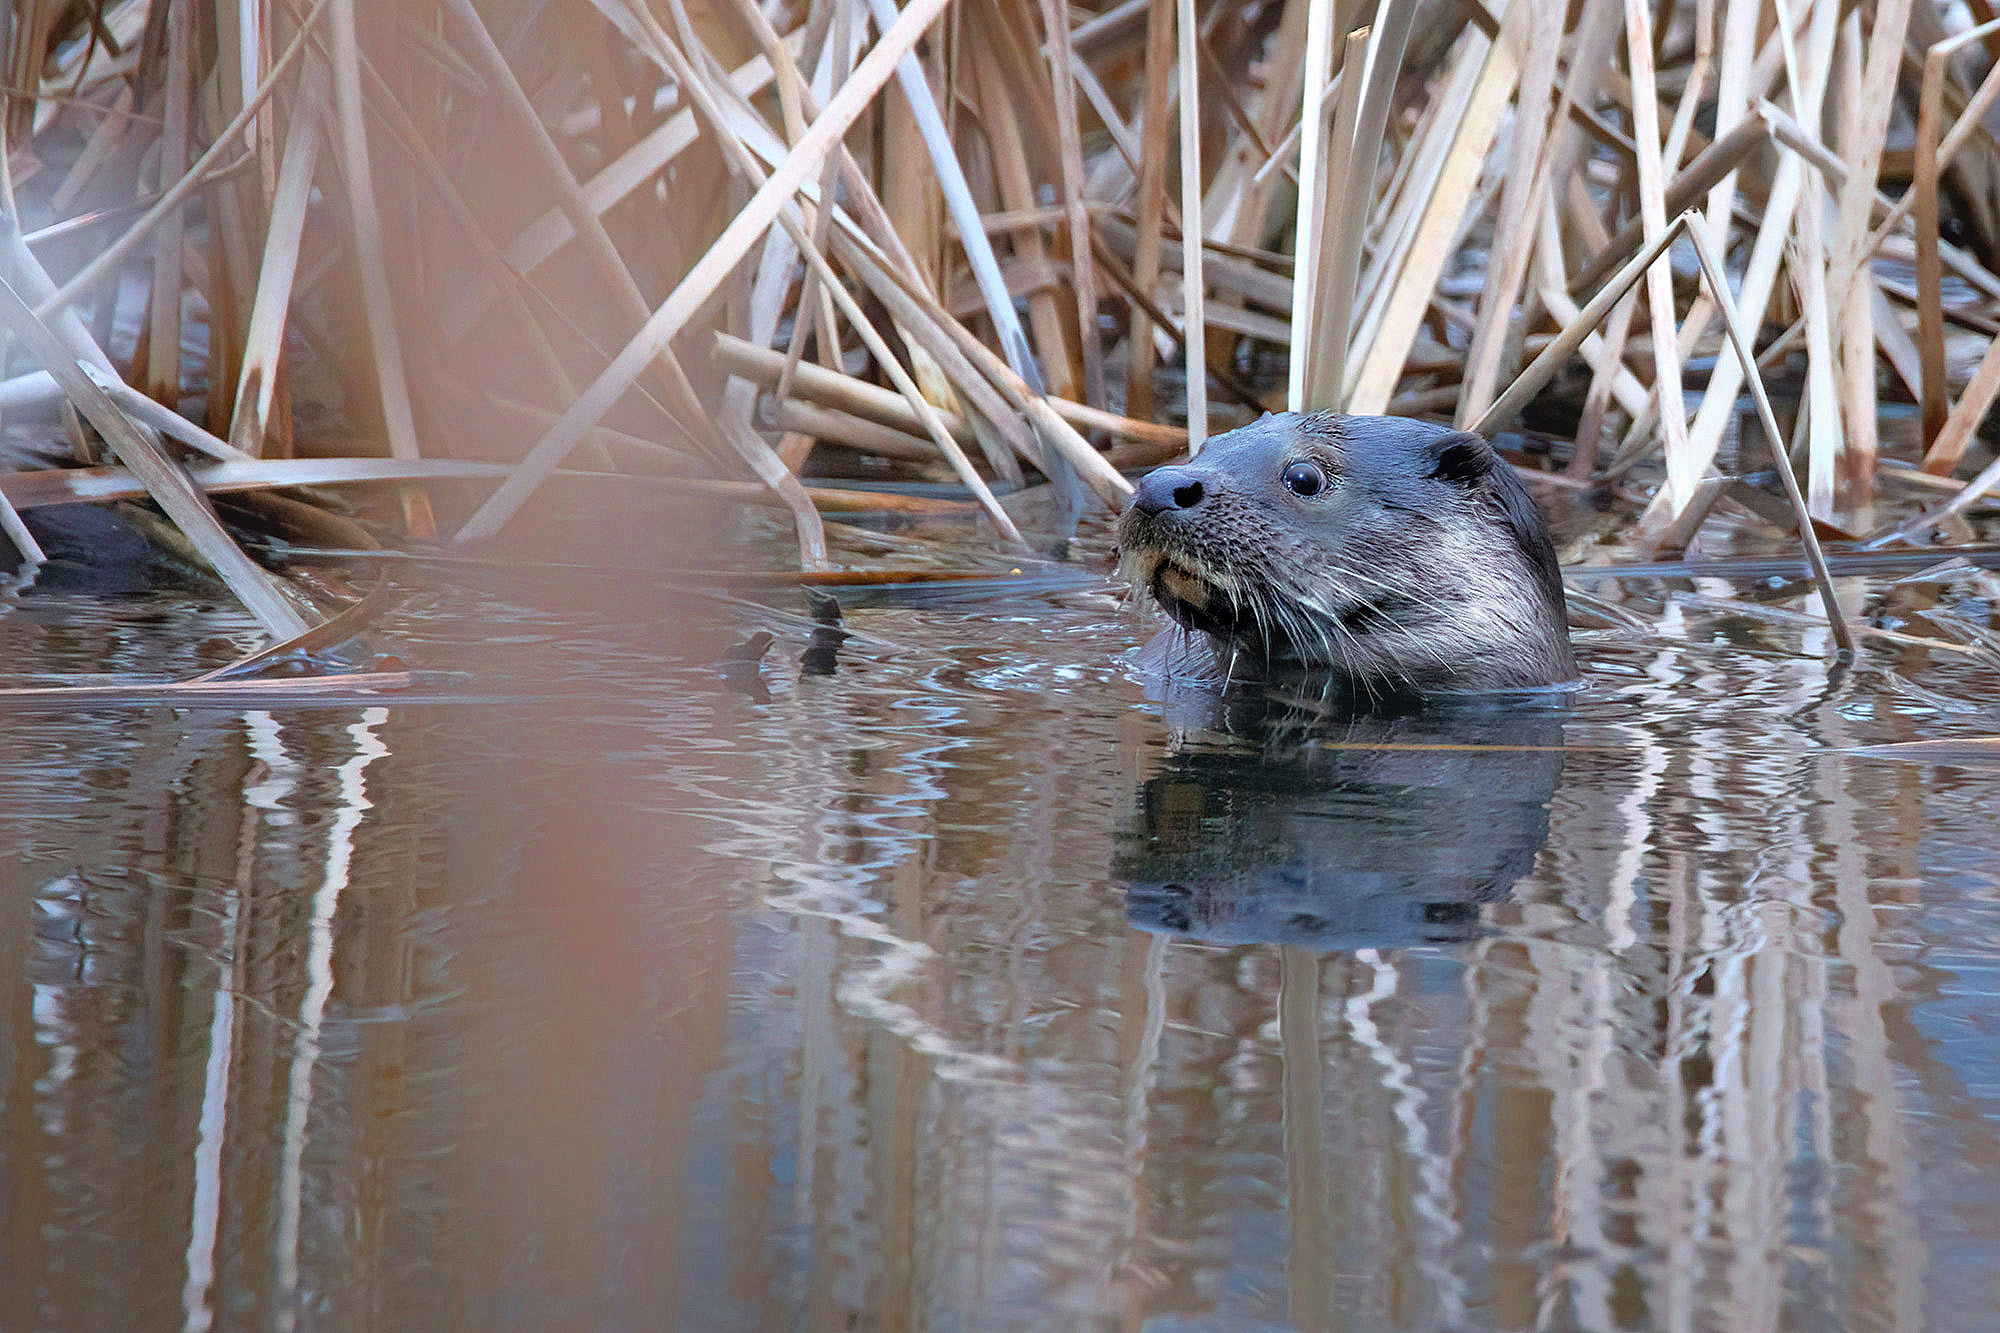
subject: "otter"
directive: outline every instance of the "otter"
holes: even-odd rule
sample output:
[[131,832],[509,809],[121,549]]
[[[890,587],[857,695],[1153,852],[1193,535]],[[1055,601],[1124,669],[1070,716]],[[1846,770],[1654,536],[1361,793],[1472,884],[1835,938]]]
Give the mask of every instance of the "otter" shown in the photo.
[[1231,680],[1245,671],[1324,671],[1343,692],[1370,700],[1547,687],[1576,679],[1559,568],[1546,527],[1523,483],[1480,435],[1400,418],[1286,412],[1215,437],[1190,463],[1156,469],[1141,479],[1117,530],[1122,562],[1135,587],[1146,588],[1174,622],[1147,655],[1177,672],[1212,670]]

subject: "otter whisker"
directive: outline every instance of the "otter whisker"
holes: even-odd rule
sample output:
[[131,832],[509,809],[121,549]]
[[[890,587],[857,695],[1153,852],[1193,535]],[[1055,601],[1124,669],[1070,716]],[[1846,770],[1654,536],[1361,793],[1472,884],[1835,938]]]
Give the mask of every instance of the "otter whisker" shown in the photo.
[[[1361,679],[1373,698],[1372,687],[1367,686],[1366,675],[1359,670],[1355,655],[1359,652],[1361,647],[1355,635],[1336,620],[1331,622],[1315,619],[1310,622],[1327,651],[1325,656],[1330,666],[1332,658],[1337,654],[1346,675],[1353,678]],[[1329,624],[1332,630],[1329,634]]]
[[[1337,661],[1346,676],[1360,683],[1373,703],[1376,695],[1365,671],[1360,670],[1348,645],[1352,644],[1355,653],[1362,648],[1355,636],[1335,619],[1316,617],[1308,619],[1301,617],[1295,609],[1282,603],[1274,603],[1282,610],[1289,625],[1308,624],[1316,634],[1324,651],[1317,659],[1330,667]],[[1296,632],[1288,629],[1296,653],[1303,664],[1315,660],[1308,656],[1307,646]],[[1327,633],[1330,626],[1334,634]]]
[[[1357,653],[1362,649],[1357,636],[1335,616],[1318,615],[1305,619],[1296,608],[1312,606],[1309,594],[1302,589],[1293,591],[1294,606],[1286,608],[1293,620],[1308,619],[1326,653],[1320,660],[1331,663],[1338,645],[1340,659],[1351,674],[1355,674],[1355,659],[1347,650],[1350,644]],[[1305,657],[1305,644],[1295,639],[1295,644],[1303,660]]]
[[[1407,687],[1414,688],[1417,683],[1407,667],[1401,666],[1379,651],[1369,652],[1357,634],[1346,623],[1341,615],[1326,608],[1320,602],[1305,603],[1321,613],[1314,617],[1315,623],[1332,628],[1346,642],[1353,645],[1355,654],[1365,654],[1370,667],[1377,668],[1385,679],[1392,682],[1399,676]],[[1377,698],[1372,677],[1375,673],[1368,669],[1351,667],[1349,673],[1357,679],[1367,693],[1372,705]]]
[[[1378,605],[1372,608],[1391,625],[1403,632],[1399,637],[1406,639],[1419,651],[1431,657],[1448,674],[1457,674],[1457,666],[1441,652],[1420,627],[1407,625],[1391,611]],[[1396,586],[1373,579],[1348,566],[1336,565],[1335,572],[1365,583],[1372,583],[1398,596],[1407,598],[1436,611],[1440,617],[1450,619],[1451,611],[1445,604],[1433,598],[1428,598],[1414,589]],[[1326,605],[1323,599],[1314,603],[1329,618],[1339,621],[1342,613]]]
[[[1359,582],[1370,585],[1417,603],[1447,617],[1453,614],[1449,604],[1435,596],[1426,594],[1418,587],[1408,584],[1394,584],[1373,576],[1349,565],[1337,563],[1331,565],[1332,572]],[[1376,566],[1378,572],[1382,567]]]
[[[1387,639],[1392,638],[1399,643],[1406,643],[1414,652],[1426,656],[1436,663],[1441,670],[1453,675],[1457,673],[1457,666],[1438,649],[1425,635],[1422,627],[1408,625],[1390,612],[1381,611],[1381,619],[1396,632],[1392,635],[1377,628],[1372,637]],[[1417,683],[1406,666],[1399,672],[1413,687]],[[1337,613],[1327,611],[1329,615],[1338,620]]]
[[1276,659],[1273,649],[1278,636],[1275,630],[1282,627],[1281,623],[1275,624],[1284,608],[1259,597],[1252,597],[1250,601],[1252,619],[1257,625],[1259,645],[1262,651],[1264,668],[1268,671]]
[[1303,659],[1307,653],[1307,648],[1299,632],[1300,626],[1295,610],[1280,599],[1271,598],[1266,600],[1270,618],[1283,632],[1284,643],[1288,644],[1293,655]]
[[1310,661],[1309,649],[1300,631],[1303,627],[1296,612],[1280,603],[1273,603],[1272,608],[1295,657],[1302,661]]
[[[1315,620],[1305,622],[1318,637],[1323,652],[1321,659],[1330,665],[1337,656],[1348,675],[1355,675],[1354,660],[1347,643],[1336,638],[1329,633],[1326,625]],[[1304,619],[1294,612],[1291,619],[1298,621]],[[1336,625],[1336,630],[1345,634],[1344,628]],[[1346,638],[1351,640],[1353,636],[1347,633]]]
[[[1235,665],[1242,645],[1240,636],[1232,635],[1229,640],[1229,664],[1225,676],[1226,680],[1235,680]],[[1232,587],[1228,593],[1232,622],[1239,622],[1244,610],[1238,599],[1237,590]],[[1262,634],[1262,622],[1255,594],[1248,596],[1248,612],[1253,622],[1259,626],[1259,633]]]

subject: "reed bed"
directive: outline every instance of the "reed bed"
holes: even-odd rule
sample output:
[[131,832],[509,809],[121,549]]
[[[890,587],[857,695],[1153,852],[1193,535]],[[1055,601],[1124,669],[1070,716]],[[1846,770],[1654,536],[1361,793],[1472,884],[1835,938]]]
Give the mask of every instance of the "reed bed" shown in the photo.
[[1797,535],[1814,565],[1836,635],[1846,633],[1815,536],[1957,537],[2000,476],[1980,428],[2000,389],[1999,19],[1986,1],[1572,0],[1119,0],[1094,9],[1061,0],[435,0],[363,6],[352,0],[18,0],[5,31],[8,154],[0,185],[4,239],[1,527],[33,564],[28,507],[147,495],[278,639],[312,619],[244,554],[205,496],[214,489],[349,494],[398,541],[489,542],[553,487],[613,475],[674,502],[757,504],[790,522],[803,571],[841,563],[826,526],[864,516],[974,515],[998,551],[1054,550],[1086,507],[1117,507],[1131,470],[1168,460],[1266,409],[1413,413],[1491,432],[1547,489],[1598,498],[1624,551],[1685,549],[1719,513]]

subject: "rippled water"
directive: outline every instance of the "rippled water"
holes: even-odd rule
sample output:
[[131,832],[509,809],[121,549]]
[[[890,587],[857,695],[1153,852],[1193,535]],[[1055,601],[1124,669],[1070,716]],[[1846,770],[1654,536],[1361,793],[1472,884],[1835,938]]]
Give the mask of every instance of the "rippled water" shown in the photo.
[[[1830,680],[1801,600],[1748,616],[1683,583],[1635,589],[1665,633],[1586,632],[1589,686],[1571,705],[1393,720],[1315,719],[1308,702],[1151,698],[1117,660],[1146,630],[1095,578],[847,594],[846,639],[814,634],[790,595],[688,599],[630,578],[530,584],[505,598],[457,577],[408,596],[377,645],[441,675],[389,704],[8,711],[0,748],[0,1101],[7,1328],[1990,1329],[2000,1302],[2000,767],[1908,763],[1850,752],[1867,743],[2000,732],[1995,657],[1911,646]],[[183,600],[29,599],[0,614],[9,672],[190,672],[251,639],[233,613]],[[1849,592],[1888,598],[1906,634],[1984,624],[1987,574]],[[779,640],[757,673],[710,663],[759,626]]]

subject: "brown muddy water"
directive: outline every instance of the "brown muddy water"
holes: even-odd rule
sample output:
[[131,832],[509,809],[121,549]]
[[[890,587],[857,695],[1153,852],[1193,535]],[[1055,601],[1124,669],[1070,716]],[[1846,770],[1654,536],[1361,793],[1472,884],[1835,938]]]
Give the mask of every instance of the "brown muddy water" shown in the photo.
[[[1588,687],[1570,704],[1387,722],[1315,721],[1301,704],[1150,698],[1118,660],[1146,631],[1096,576],[846,595],[848,638],[814,637],[793,593],[688,600],[638,576],[491,583],[433,569],[377,634],[377,646],[439,675],[393,703],[6,710],[0,748],[0,1157],[5,1329],[1992,1329],[2000,1298],[2000,770],[1853,755],[1860,744],[2000,732],[1991,574],[1847,584],[1913,634],[1957,633],[1975,652],[1903,648],[1831,680],[1796,584],[1755,615],[1717,601],[1718,582],[1635,585],[1659,632],[1587,631]],[[0,609],[12,684],[67,671],[168,676],[226,659],[251,630],[235,613],[183,595],[120,601],[33,595]],[[709,660],[759,626],[778,636],[760,671],[716,671]],[[699,621],[694,650],[669,649],[663,626]]]

